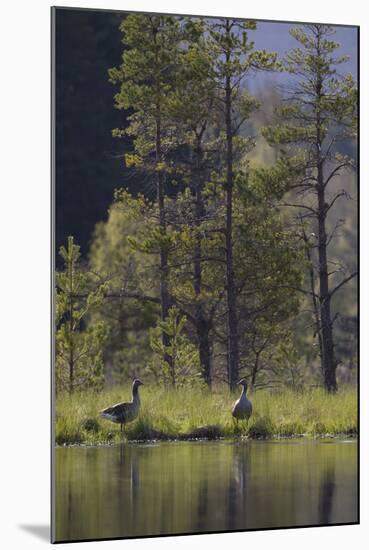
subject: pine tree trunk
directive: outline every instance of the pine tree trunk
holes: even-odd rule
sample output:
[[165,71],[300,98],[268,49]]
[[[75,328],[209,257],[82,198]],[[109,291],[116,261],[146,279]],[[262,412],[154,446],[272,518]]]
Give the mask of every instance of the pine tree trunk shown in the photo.
[[306,257],[308,262],[309,268],[310,287],[312,298],[313,310],[316,334],[318,338],[319,351],[319,355],[321,370],[322,374],[324,374],[323,353],[323,348],[321,330],[321,325],[320,316],[319,305],[316,293],[315,284],[315,272],[310,248],[309,243],[307,236],[303,227],[302,228],[303,234],[303,238],[305,243]]
[[319,294],[321,333],[322,357],[324,383],[326,390],[333,393],[337,390],[336,375],[336,368],[337,364],[335,358],[333,336],[333,329],[331,315],[331,301],[329,289],[327,262],[327,240],[325,224],[326,222],[326,206],[323,185],[318,183],[318,238],[319,270],[320,292]]
[[[210,328],[209,323],[205,315],[203,304],[199,301],[196,305],[195,314],[195,320],[198,343],[202,376],[209,389],[211,386],[211,357],[209,337]],[[194,263],[194,288],[197,299],[201,292],[201,287],[202,279],[200,253],[201,255],[201,249],[198,242],[196,247]]]
[[[325,187],[323,166],[324,162],[321,155],[322,147],[322,124],[320,112],[323,93],[322,88],[322,78],[318,71],[316,83],[316,145],[317,180],[318,210],[317,216],[318,220],[318,247],[319,269],[319,279],[320,285],[319,294],[321,333],[322,360],[324,383],[325,387],[328,392],[334,392],[337,390],[336,375],[336,367],[337,365],[334,352],[333,331],[333,325],[331,317],[331,299],[329,289],[327,251],[327,245],[326,222],[327,209],[325,199]],[[320,34],[317,39],[317,55],[320,56]]]
[[[211,353],[209,337],[210,330],[210,326],[205,314],[204,307],[200,297],[202,288],[202,265],[201,261],[202,253],[202,238],[199,232],[197,232],[193,267],[194,273],[194,287],[196,298],[195,319],[201,369],[203,379],[209,388],[211,388]],[[200,227],[205,213],[202,194],[201,162],[202,158],[202,153],[199,145],[196,152],[196,170],[194,186],[195,196],[195,214],[196,216],[195,223],[198,229]]]
[[[155,24],[152,30],[155,55],[156,77],[156,94],[155,101],[156,111],[155,122],[156,126],[155,147],[155,156],[157,165],[163,161],[162,154],[162,96],[163,92],[161,87],[160,76],[160,72],[161,68],[159,63],[158,52],[160,46],[157,41],[158,28]],[[170,305],[168,289],[168,254],[167,250],[160,247],[160,290],[161,320],[163,321],[167,318]],[[159,213],[159,223],[162,236],[166,235],[166,223],[164,193],[164,179],[162,170],[157,170],[157,198]],[[168,364],[174,378],[174,362],[172,357],[166,352],[163,358]],[[165,348],[170,347],[170,337],[162,330],[162,343]]]
[[[211,389],[211,355],[209,337],[210,328],[209,323],[205,315],[203,304],[200,302],[196,304],[195,315],[196,330],[199,349],[200,362],[202,375],[204,381]],[[199,297],[201,290],[202,272],[201,274],[201,262],[198,255],[201,250],[197,245],[195,254],[194,265],[194,288],[196,297]]]
[[[316,334],[318,338],[319,352],[320,365],[322,374],[324,372],[323,357],[323,347],[321,329],[321,324],[319,310],[319,306],[318,301],[315,290],[315,277],[313,265],[311,263],[309,273],[310,279],[310,284],[312,295],[313,308]],[[311,262],[310,253],[309,251],[309,261]]]
[[72,394],[74,389],[74,357],[72,344],[70,349],[69,366],[69,393]]
[[255,359],[252,371],[251,386],[252,390],[254,390],[256,382],[256,378],[259,368],[259,355],[257,352],[255,355]]
[[[225,90],[226,126],[227,151],[226,156],[226,196],[226,279],[227,301],[227,355],[228,377],[229,386],[231,390],[236,389],[236,385],[239,377],[239,361],[238,338],[238,324],[236,306],[236,292],[233,263],[233,140],[231,114],[231,107],[232,97],[230,76],[226,76]],[[229,62],[229,56],[227,56],[227,62]],[[228,19],[226,28],[228,29]]]
[[206,319],[202,314],[203,313],[196,311],[196,327],[197,335],[202,376],[204,381],[210,389],[212,384],[211,371],[211,353],[209,337],[209,325]]
[[[74,316],[74,307],[73,294],[74,290],[73,267],[73,261],[72,259],[68,267],[69,271],[69,290],[70,294],[69,299],[70,300],[69,305],[69,393],[72,394],[74,389],[74,366],[75,361],[74,356],[74,343],[73,338],[74,326],[73,328],[74,322],[73,318]],[[73,248],[73,241],[69,241],[72,243],[67,245]]]
[[[163,321],[167,318],[169,309],[169,298],[167,278],[168,278],[168,254],[166,249],[160,248],[160,293],[161,315],[161,320]],[[159,218],[160,228],[163,235],[166,233],[166,222],[164,196],[164,184],[162,171],[159,169],[157,176],[157,197],[159,212]],[[159,115],[156,122],[156,160],[158,164],[162,159],[161,142],[161,121]],[[170,339],[169,335],[162,331],[162,339],[163,345],[167,349],[170,345]],[[173,359],[167,352],[164,356],[164,360],[169,364],[171,371],[173,371]]]

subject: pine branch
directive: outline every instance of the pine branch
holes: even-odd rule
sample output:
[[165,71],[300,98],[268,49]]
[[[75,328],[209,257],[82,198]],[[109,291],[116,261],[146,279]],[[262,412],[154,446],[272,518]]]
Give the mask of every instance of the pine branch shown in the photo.
[[338,193],[337,193],[330,203],[328,205],[325,210],[326,214],[331,209],[334,204],[339,198],[344,197],[349,198],[349,196],[347,192],[343,190]]
[[324,182],[323,187],[326,188],[330,180],[337,175],[342,168],[351,166],[350,162],[349,161],[345,161],[337,166],[330,174],[326,179]]
[[339,283],[331,292],[330,290],[329,297],[331,298],[339,289],[356,276],[357,276],[358,272],[353,272]]
[[281,206],[292,207],[305,209],[309,211],[315,215],[319,215],[318,214],[317,210],[309,206],[301,204],[287,203],[281,203],[280,207]]

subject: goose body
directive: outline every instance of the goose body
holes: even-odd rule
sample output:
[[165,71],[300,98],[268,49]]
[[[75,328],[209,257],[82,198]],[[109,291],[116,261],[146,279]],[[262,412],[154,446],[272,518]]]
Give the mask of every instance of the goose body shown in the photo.
[[132,400],[129,402],[122,402],[106,408],[100,411],[100,415],[105,418],[113,422],[121,425],[121,431],[123,426],[123,425],[134,420],[138,416],[140,408],[139,386],[144,384],[138,379],[134,379],[132,386]]
[[248,399],[246,394],[247,390],[247,383],[243,378],[237,383],[242,386],[242,392],[240,397],[234,404],[232,411],[232,416],[237,420],[248,420],[252,413],[252,402]]

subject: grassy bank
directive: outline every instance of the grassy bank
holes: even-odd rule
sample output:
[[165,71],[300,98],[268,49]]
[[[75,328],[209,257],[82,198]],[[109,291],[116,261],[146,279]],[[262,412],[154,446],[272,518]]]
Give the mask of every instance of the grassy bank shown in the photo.
[[[248,425],[234,425],[231,413],[232,405],[237,396],[233,397],[226,391],[212,393],[197,391],[166,391],[157,387],[144,386],[141,390],[141,398],[142,404],[140,417],[126,427],[127,440],[178,439],[194,439],[204,437],[210,438],[246,436],[250,438],[285,437],[298,436],[357,435],[357,399],[356,388],[346,388],[334,395],[327,395],[323,390],[317,389],[303,393],[295,393],[288,390],[278,393],[263,391],[250,395],[254,411]],[[99,393],[87,392],[58,396],[56,404],[56,444],[97,444],[121,441],[119,426],[99,417],[98,411],[105,407],[130,398],[130,387],[118,387]]]

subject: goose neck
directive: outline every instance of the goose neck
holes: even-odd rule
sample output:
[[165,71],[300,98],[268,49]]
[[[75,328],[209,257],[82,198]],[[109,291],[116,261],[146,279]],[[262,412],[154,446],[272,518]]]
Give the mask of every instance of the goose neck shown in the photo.
[[134,402],[138,402],[140,401],[139,392],[139,388],[138,386],[134,386],[132,389],[132,401]]

